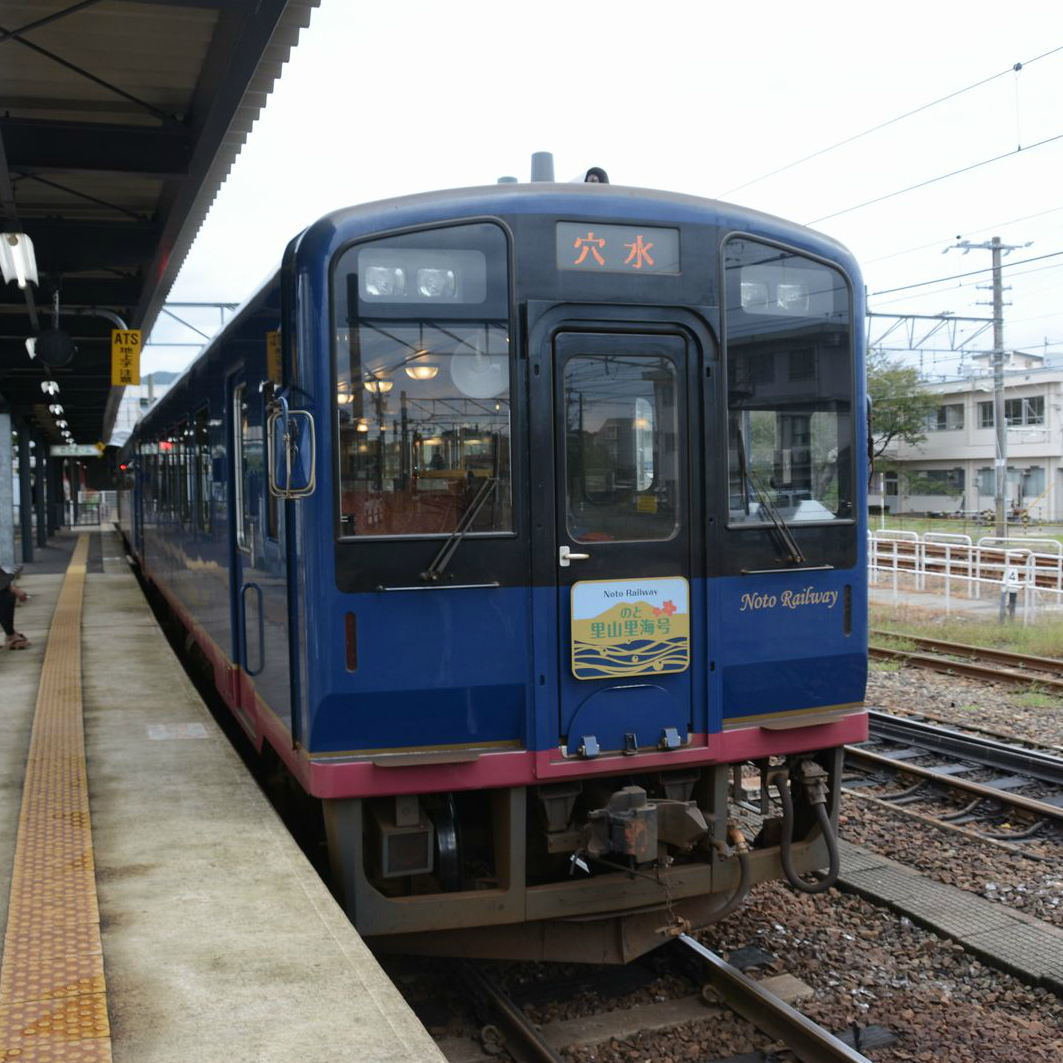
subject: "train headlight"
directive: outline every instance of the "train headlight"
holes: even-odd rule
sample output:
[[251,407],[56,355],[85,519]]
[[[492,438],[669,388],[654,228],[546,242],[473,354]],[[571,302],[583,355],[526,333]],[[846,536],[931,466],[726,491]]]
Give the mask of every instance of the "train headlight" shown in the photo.
[[366,294],[375,297],[392,297],[406,295],[406,271],[400,267],[384,266],[368,266],[365,270],[364,281]]
[[445,268],[419,268],[416,273],[417,292],[425,298],[436,299],[453,299],[456,295],[457,289],[456,274],[454,270]]

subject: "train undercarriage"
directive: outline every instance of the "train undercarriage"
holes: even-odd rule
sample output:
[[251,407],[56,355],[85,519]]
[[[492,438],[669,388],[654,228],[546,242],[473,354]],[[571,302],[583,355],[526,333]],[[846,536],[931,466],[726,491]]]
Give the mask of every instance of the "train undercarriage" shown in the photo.
[[[335,889],[362,935],[380,950],[486,958],[625,963],[663,943],[673,933],[714,923],[739,907],[754,884],[786,876],[796,887],[814,893],[826,889],[837,875],[836,827],[843,751],[834,750],[747,763],[454,794],[325,800],[324,815]],[[824,877],[805,877],[829,867]]]

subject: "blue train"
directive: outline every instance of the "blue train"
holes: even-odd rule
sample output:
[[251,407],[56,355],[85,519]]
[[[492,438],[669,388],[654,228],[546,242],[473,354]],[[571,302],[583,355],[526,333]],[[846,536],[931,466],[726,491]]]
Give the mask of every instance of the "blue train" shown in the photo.
[[257,749],[277,758],[322,811],[335,888],[360,933],[385,948],[471,955],[622,962],[656,945],[669,928],[704,925],[736,909],[754,882],[785,876],[800,889],[823,890],[838,870],[834,837],[843,745],[866,737],[866,430],[861,279],[851,255],[827,237],[772,217],[701,198],[608,185],[597,170],[591,182],[507,184],[398,198],[330,214],[291,240],[281,264],[141,422],[129,443],[120,522],[138,562],[210,664],[217,687]]

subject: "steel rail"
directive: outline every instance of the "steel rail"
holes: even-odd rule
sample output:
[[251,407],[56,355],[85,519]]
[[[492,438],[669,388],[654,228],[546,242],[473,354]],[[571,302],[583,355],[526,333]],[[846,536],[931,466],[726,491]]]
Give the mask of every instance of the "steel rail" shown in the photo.
[[461,972],[473,992],[485,999],[498,1018],[507,1038],[509,1048],[521,1063],[566,1063],[563,1059],[542,1036],[520,1007],[514,1003],[506,993],[489,979],[471,961],[461,964]]
[[966,760],[1002,771],[1026,775],[1050,784],[1063,786],[1063,759],[1042,751],[1012,745],[946,728],[942,728],[917,720],[893,716],[869,709],[869,734],[874,737],[911,745]]
[[1039,677],[1010,670],[1000,669],[963,660],[954,660],[915,652],[869,646],[869,656],[877,659],[894,660],[950,675],[964,675],[981,679],[988,679],[1020,685],[1033,686],[1063,693],[1063,679],[1046,676]]
[[1040,817],[1063,823],[1063,809],[1038,800],[991,787],[984,784],[935,771],[934,769],[912,764],[853,746],[845,746],[846,757],[889,768],[931,781],[1018,809]]
[[695,952],[708,966],[711,984],[731,1008],[763,1032],[782,1041],[804,1063],[870,1063],[868,1058],[804,1016],[737,969],[687,935],[682,933],[677,940]]
[[1063,677],[1063,660],[1038,656],[1003,650],[966,644],[878,629],[872,629],[868,635],[872,637],[894,638],[912,643],[919,648],[977,660],[994,662],[1020,669],[1027,668],[1043,671]]

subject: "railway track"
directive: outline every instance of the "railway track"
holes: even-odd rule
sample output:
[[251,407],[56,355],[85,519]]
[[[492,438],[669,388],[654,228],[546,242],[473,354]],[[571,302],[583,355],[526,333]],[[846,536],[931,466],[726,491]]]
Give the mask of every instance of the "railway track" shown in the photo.
[[[747,1020],[763,1034],[779,1043],[778,1047],[804,1063],[871,1063],[852,1043],[861,1040],[861,1030],[847,1031],[843,1038],[835,1035],[810,1020],[763,986],[684,933],[664,949],[683,950],[671,953],[703,987],[700,996],[669,1002],[675,1014],[673,1025],[712,1018],[712,1008],[722,1004]],[[492,1055],[504,1046],[518,1063],[566,1063],[561,1053],[567,1048],[532,1022],[517,1002],[478,965],[465,962],[461,972],[472,996],[486,1006],[495,1023],[482,1030],[481,1041]],[[582,1025],[599,1025],[605,1041],[617,1034],[612,1013],[580,1021]],[[885,1044],[893,1039],[889,1033],[875,1029],[867,1031],[869,1043]],[[666,1027],[659,1020],[650,1029],[662,1033]],[[776,1058],[771,1052],[764,1058]]]
[[[966,794],[967,804],[937,818],[956,826],[971,822],[987,823],[999,818],[1002,810],[1014,810],[1030,821],[1030,827],[1017,833],[984,832],[997,840],[1024,839],[1050,825],[1063,830],[1063,760],[1042,750],[1016,746],[915,720],[872,711],[869,715],[870,738],[899,748],[873,751],[862,746],[845,747],[848,764],[877,776],[883,773],[908,775],[917,781],[900,793],[888,794],[882,799],[894,803],[926,800],[932,789],[943,787]],[[1041,783],[1059,792],[1049,797],[1032,797],[1016,791]],[[963,778],[965,774],[987,770],[1004,773],[985,781]],[[913,758],[922,759],[933,754],[946,759],[944,764],[922,765],[910,763]]]
[[947,674],[962,675],[1019,685],[1031,686],[1063,695],[1063,661],[1041,657],[873,629],[868,633],[871,638],[890,638],[913,644],[917,648],[912,650],[894,647],[869,645],[869,655],[875,659],[893,660]]

